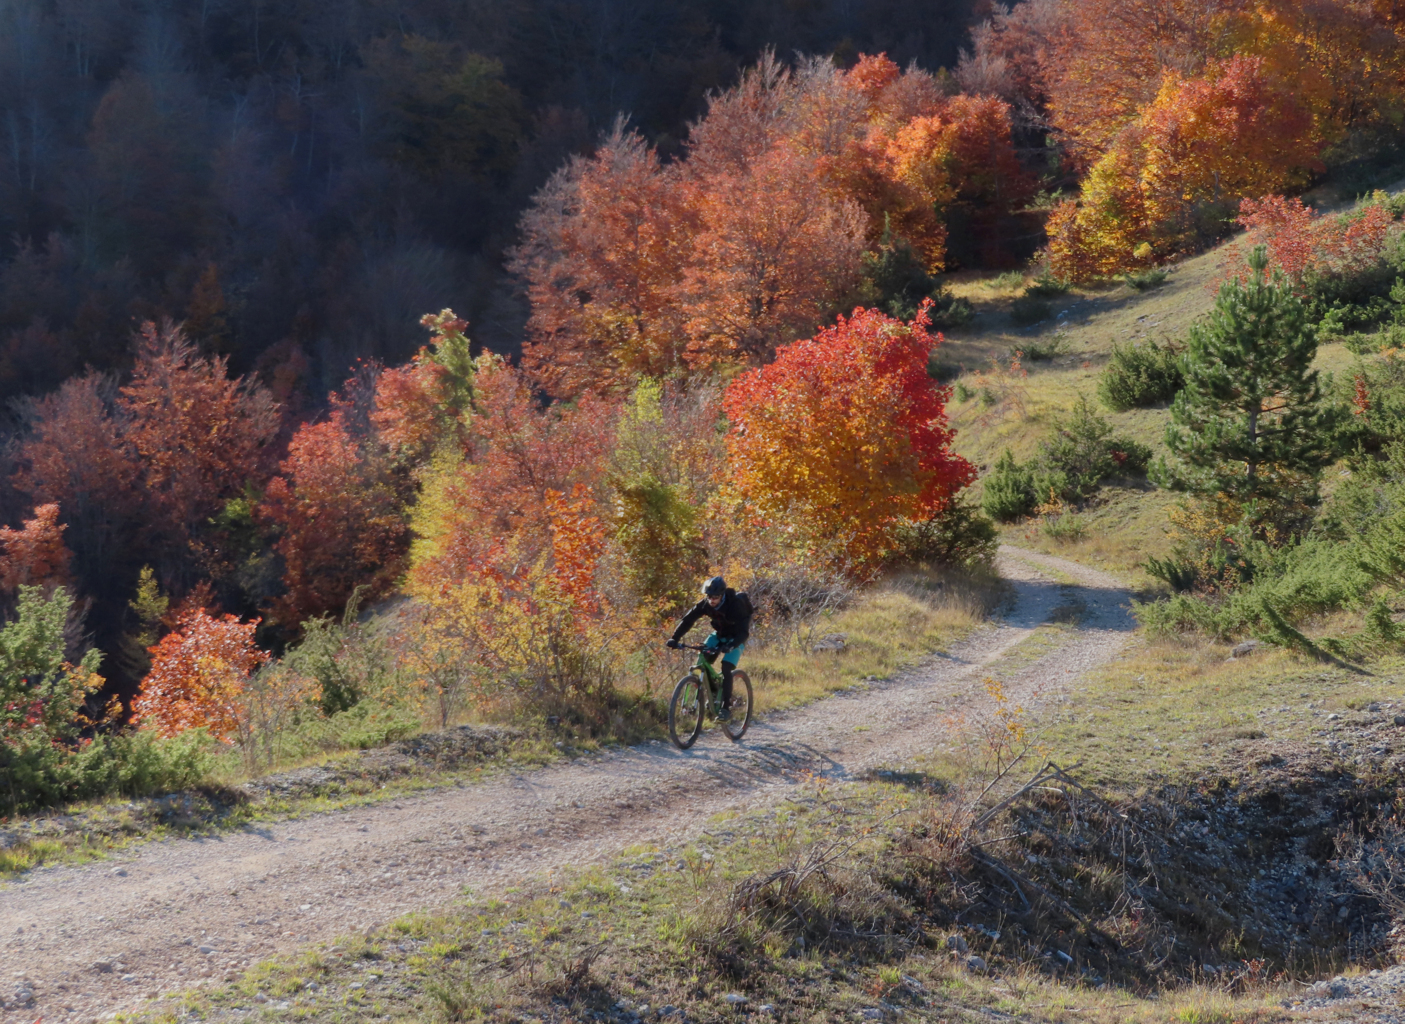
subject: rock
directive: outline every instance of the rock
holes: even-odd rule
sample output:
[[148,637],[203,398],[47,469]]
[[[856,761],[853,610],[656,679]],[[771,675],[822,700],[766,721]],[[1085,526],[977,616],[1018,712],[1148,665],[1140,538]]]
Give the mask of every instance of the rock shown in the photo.
[[91,966],[92,970],[98,973],[103,974],[111,973],[113,970],[113,962],[106,960],[97,960]]
[[723,1001],[732,1006],[737,1007],[745,1006],[749,1004],[749,998],[738,993],[727,993],[722,997]]
[[310,910],[312,906],[311,904],[304,904],[299,907],[299,911],[305,912]]
[[268,1002],[268,998],[266,994],[262,992],[256,992],[253,997],[253,1001],[260,1004]]
[[11,1002],[17,1005],[28,1005],[34,1001],[34,992],[30,988],[21,986],[16,988],[14,991]]
[[959,953],[964,953],[968,951],[969,947],[967,942],[964,937],[958,934],[952,934],[947,937],[946,943],[948,948]]
[[924,985],[916,979],[907,975],[901,975],[901,980],[911,991],[920,993],[925,990]]
[[203,954],[209,955],[215,952],[215,948],[209,945],[203,944],[198,947],[198,951]]
[[860,1016],[865,1019],[874,1020],[881,1020],[884,1015],[882,1010],[878,1008],[864,1008],[859,1011]]
[[1247,640],[1236,645],[1231,649],[1230,660],[1248,656],[1260,649],[1263,645],[1260,641],[1254,640]]
[[841,651],[847,647],[847,635],[840,633],[826,634],[812,645],[812,652]]
[[659,1008],[658,1015],[660,1019],[667,1019],[675,1017],[683,1017],[682,1011],[670,1004]]
[[969,971],[980,973],[984,973],[989,969],[985,959],[974,955],[967,958],[965,965]]
[[348,987],[352,990],[359,990],[364,987],[363,983],[359,982],[352,982]]
[[762,1004],[757,1007],[758,1012],[766,1014],[775,1014],[775,1007],[771,1004]]
[[128,873],[126,869],[121,867],[117,867],[112,869],[109,874],[114,877],[126,877]]

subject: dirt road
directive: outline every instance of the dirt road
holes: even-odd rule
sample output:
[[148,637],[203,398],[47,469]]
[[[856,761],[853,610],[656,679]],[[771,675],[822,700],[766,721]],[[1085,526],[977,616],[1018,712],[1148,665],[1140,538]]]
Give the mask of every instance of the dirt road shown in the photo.
[[[1057,558],[1004,548],[999,562],[1016,595],[1000,621],[896,679],[758,720],[740,746],[711,731],[688,753],[656,743],[485,783],[203,839],[159,842],[135,848],[117,862],[42,869],[0,890],[0,1022],[99,1020],[143,1004],[155,994],[231,979],[251,963],[418,909],[440,907],[467,888],[477,894],[500,890],[524,875],[602,860],[636,843],[676,844],[697,834],[712,815],[780,799],[812,771],[841,780],[918,755],[939,743],[953,718],[988,701],[980,680],[996,673],[1013,700],[1049,699],[1119,651],[1132,635],[1127,593],[1111,577]],[[1041,638],[1035,654],[1013,650],[1048,621],[1075,622]]]

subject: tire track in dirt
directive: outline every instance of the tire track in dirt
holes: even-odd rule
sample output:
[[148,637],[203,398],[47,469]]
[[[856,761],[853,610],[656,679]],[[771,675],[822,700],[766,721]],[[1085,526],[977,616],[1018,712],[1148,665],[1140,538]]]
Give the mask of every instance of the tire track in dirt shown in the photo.
[[[1015,592],[1000,621],[891,680],[757,720],[740,746],[711,730],[687,753],[656,743],[458,788],[206,838],[165,841],[139,846],[113,862],[41,869],[0,890],[0,998],[7,1002],[0,1021],[95,1020],[143,1005],[152,994],[223,982],[259,960],[374,925],[408,911],[443,907],[467,888],[479,895],[501,890],[528,875],[607,859],[633,844],[675,845],[695,837],[718,812],[753,808],[781,799],[812,773],[845,780],[931,751],[964,716],[989,705],[982,678],[997,674],[1010,698],[1029,707],[1056,697],[1088,670],[1115,657],[1133,633],[1128,594],[1113,577],[1051,556],[1002,547],[999,566]],[[1050,621],[1063,622],[1031,653],[1014,650]]]

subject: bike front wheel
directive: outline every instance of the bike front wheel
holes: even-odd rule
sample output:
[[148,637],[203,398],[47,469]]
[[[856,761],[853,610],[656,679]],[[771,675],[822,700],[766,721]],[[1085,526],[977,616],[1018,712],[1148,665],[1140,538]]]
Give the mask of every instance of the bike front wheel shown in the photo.
[[752,689],[747,673],[738,670],[733,672],[733,690],[730,708],[730,720],[721,723],[724,732],[732,742],[740,741],[747,731],[752,717],[753,699]]
[[669,704],[668,725],[670,736],[679,749],[685,750],[692,746],[702,731],[704,712],[705,695],[702,680],[695,674],[691,673],[679,680],[675,687]]

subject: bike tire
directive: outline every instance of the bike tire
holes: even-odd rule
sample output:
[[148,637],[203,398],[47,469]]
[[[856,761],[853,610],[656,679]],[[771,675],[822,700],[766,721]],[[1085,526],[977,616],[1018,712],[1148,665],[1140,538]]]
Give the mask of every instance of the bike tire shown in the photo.
[[668,726],[671,739],[679,749],[686,750],[695,743],[702,730],[704,717],[705,687],[700,677],[692,672],[677,681],[669,704]]
[[749,678],[744,671],[733,671],[733,692],[731,704],[731,720],[721,723],[724,732],[732,742],[739,742],[746,733],[752,718],[753,702],[753,693]]

